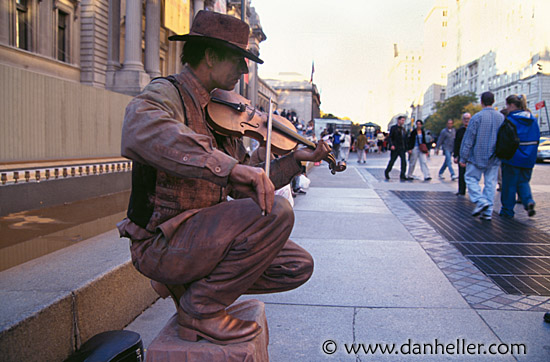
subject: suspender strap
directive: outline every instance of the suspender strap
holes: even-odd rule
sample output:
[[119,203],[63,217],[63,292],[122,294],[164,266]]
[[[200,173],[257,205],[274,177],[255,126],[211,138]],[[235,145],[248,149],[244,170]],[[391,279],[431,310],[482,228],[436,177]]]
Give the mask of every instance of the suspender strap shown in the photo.
[[184,103],[183,98],[181,94],[178,82],[174,76],[170,75],[166,77],[157,77],[151,80],[151,82],[158,79],[165,79],[169,81],[175,88],[177,91],[180,98],[181,103],[184,114],[184,117],[185,125],[189,125],[188,124],[186,109]]

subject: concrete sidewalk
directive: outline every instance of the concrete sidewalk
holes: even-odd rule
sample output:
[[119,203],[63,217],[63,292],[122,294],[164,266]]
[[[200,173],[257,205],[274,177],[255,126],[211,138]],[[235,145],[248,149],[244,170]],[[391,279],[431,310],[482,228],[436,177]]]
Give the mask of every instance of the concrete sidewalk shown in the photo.
[[[429,161],[432,182],[399,182],[397,172],[390,181],[382,181],[366,169],[384,169],[389,157],[388,153],[380,155],[368,154],[367,164],[357,164],[353,153],[346,171],[333,176],[325,165],[313,168],[309,174],[311,185],[306,195],[299,195],[295,200],[296,223],[291,238],[309,251],[315,259],[315,271],[310,281],[296,290],[272,295],[246,296],[241,299],[255,298],[265,302],[270,336],[269,352],[271,361],[289,361],[446,360],[550,361],[550,325],[543,322],[544,310],[550,310],[548,297],[510,296],[526,305],[537,305],[528,311],[496,303],[479,303],[480,293],[500,298],[504,293],[430,226],[389,191],[394,190],[456,192],[456,182],[438,180],[437,171],[443,160],[442,156],[432,156]],[[146,348],[175,311],[171,300],[159,300],[126,328],[141,333]],[[472,283],[464,289],[447,267],[450,259]],[[368,352],[367,347],[375,348],[377,343],[384,344],[377,348],[395,348],[392,353]],[[518,351],[510,344],[524,344],[526,349]],[[483,286],[483,290],[473,297],[472,290]],[[439,259],[444,252],[446,260]],[[421,174],[417,165],[416,175]]]

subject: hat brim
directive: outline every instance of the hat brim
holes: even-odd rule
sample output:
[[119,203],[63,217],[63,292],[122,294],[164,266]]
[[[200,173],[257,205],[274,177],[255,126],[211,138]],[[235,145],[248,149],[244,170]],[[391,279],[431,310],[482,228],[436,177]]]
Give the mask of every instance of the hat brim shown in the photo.
[[205,40],[214,41],[214,42],[227,47],[239,53],[245,57],[257,63],[262,64],[265,62],[259,58],[259,57],[249,51],[227,41],[219,39],[201,35],[184,34],[186,35],[173,35],[168,37],[168,40],[173,41],[185,41],[193,39],[198,40]]

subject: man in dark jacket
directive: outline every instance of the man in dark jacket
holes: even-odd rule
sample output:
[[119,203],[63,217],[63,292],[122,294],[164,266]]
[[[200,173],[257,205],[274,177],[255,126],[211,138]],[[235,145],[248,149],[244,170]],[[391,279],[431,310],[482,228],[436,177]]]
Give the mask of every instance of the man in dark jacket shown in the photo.
[[406,176],[406,169],[407,165],[406,160],[407,140],[407,136],[406,131],[403,126],[406,118],[405,116],[399,116],[397,120],[397,124],[391,127],[390,132],[388,139],[391,152],[390,160],[385,171],[385,178],[390,179],[389,173],[390,173],[395,162],[398,156],[401,160],[400,180],[408,180],[413,179]]
[[[464,134],[471,118],[471,114],[466,112],[462,116],[462,126],[456,133],[456,138],[455,136],[453,155],[454,159],[454,163],[458,164],[460,155],[460,148]],[[466,191],[466,185],[464,176],[465,174],[466,168],[459,165],[459,182],[457,196],[460,195],[464,196]]]

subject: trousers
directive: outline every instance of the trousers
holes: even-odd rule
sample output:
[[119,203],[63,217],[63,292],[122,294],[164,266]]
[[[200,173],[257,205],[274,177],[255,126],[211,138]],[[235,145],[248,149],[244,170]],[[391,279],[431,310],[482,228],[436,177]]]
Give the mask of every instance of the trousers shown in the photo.
[[[479,168],[471,163],[466,163],[465,180],[470,200],[478,206],[487,204],[488,208],[483,214],[489,217],[492,213],[494,205],[494,196],[496,187],[498,172],[500,166],[498,163],[494,163],[484,168]],[[484,181],[484,186],[483,191],[479,183],[483,175]]]
[[356,162],[366,162],[366,154],[364,149],[358,149],[357,152],[358,161]]
[[429,170],[427,164],[427,156],[426,154],[421,152],[418,147],[414,147],[411,153],[409,158],[408,177],[413,177],[413,175],[417,160],[421,161],[420,162],[421,170],[423,174],[425,179],[429,177],[430,177]]
[[530,186],[530,181],[533,169],[531,168],[522,168],[513,166],[503,163],[501,169],[502,171],[501,208],[500,214],[512,217],[514,216],[514,207],[516,203],[516,194],[518,194],[525,209],[529,203],[534,203]]
[[391,150],[390,156],[390,160],[385,170],[386,173],[390,173],[397,158],[398,157],[400,157],[401,161],[400,176],[402,178],[406,177],[407,162],[406,159],[405,150],[403,149],[394,149],[396,150]]
[[451,151],[443,150],[445,157],[444,163],[442,165],[439,171],[439,176],[442,176],[446,168],[448,168],[452,178],[456,177],[454,171],[453,167],[452,156]]
[[466,167],[463,167],[459,165],[459,176],[458,189],[458,193],[461,195],[465,195],[466,191],[466,186],[465,177]]
[[275,202],[271,213],[263,217],[259,206],[251,199],[240,199],[222,203],[202,209],[179,226],[170,239],[165,238],[161,232],[148,239],[132,243],[131,250],[133,265],[144,275],[154,280],[167,284],[183,285],[186,289],[180,300],[180,305],[185,312],[196,318],[207,318],[215,315],[230,305],[242,294],[255,294],[279,292],[293,289],[308,281],[313,271],[313,259],[307,251],[288,239],[294,223],[294,213],[288,201],[280,196],[275,196]]

